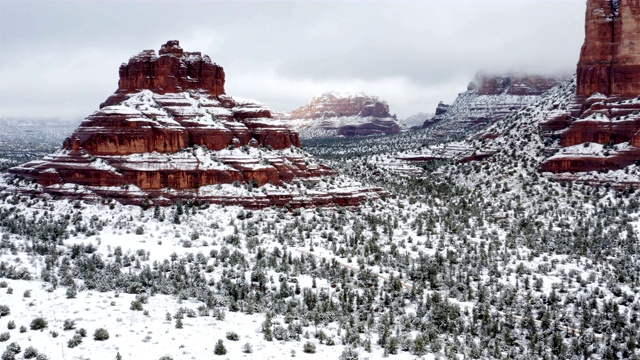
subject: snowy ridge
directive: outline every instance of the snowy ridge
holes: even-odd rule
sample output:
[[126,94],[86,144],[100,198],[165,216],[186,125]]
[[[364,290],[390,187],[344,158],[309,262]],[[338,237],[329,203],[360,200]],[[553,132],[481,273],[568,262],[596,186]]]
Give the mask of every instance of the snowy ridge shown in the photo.
[[[385,128],[388,123],[395,124],[395,119],[391,118],[386,119],[382,119],[374,117],[346,116],[342,117],[324,117],[320,119],[295,119],[282,121],[300,133],[300,139],[305,139],[329,137],[335,137],[344,136],[339,134],[340,128],[347,126],[359,126],[380,124]],[[384,128],[374,132],[370,135],[385,134]]]
[[503,94],[499,95],[477,95],[476,91],[472,90],[463,93],[458,96],[446,113],[434,117],[426,122],[424,127],[428,127],[430,131],[441,134],[446,137],[453,138],[464,136],[479,130],[512,112],[531,104],[540,99],[540,96],[529,95],[521,96]]

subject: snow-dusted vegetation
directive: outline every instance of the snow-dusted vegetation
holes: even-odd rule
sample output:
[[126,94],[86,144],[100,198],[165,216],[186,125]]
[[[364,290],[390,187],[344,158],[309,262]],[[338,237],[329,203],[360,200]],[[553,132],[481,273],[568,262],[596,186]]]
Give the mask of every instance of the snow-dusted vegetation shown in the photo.
[[[358,208],[263,209],[255,211],[188,201],[168,207],[125,206],[108,200],[93,204],[46,197],[21,196],[5,190],[0,201],[0,339],[4,358],[93,359],[317,358],[362,359],[368,358],[427,359],[627,359],[640,357],[640,255],[640,190],[553,181],[537,171],[546,154],[537,124],[554,108],[566,106],[574,85],[566,83],[532,106],[520,110],[485,131],[503,135],[489,143],[480,136],[465,142],[471,149],[493,151],[494,155],[485,161],[462,164],[446,161],[410,165],[397,159],[399,150],[416,152],[433,144],[425,131],[347,142],[317,141],[309,150],[326,157],[343,175],[386,189],[391,196],[369,201]],[[630,166],[625,175],[638,178],[637,166]]]

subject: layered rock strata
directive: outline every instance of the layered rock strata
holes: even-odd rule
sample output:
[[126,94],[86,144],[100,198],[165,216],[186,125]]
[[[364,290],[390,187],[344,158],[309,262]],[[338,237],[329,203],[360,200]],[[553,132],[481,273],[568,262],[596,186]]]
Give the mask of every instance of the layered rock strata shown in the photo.
[[380,100],[376,97],[360,93],[350,93],[330,92],[314,98],[306,105],[281,116],[290,126],[300,132],[302,138],[327,137],[332,137],[336,136],[349,137],[396,134],[400,132],[400,127],[395,116],[389,113],[389,107],[386,102]]
[[367,191],[360,189],[332,189],[326,186],[311,186],[317,190],[291,192],[282,189],[289,183],[304,181],[306,185],[320,183],[323,177],[337,175],[332,169],[317,162],[302,151],[299,136],[284,123],[273,119],[268,108],[261,103],[227,96],[224,89],[225,74],[221,67],[211,62],[209,56],[182,51],[177,41],[170,41],[162,46],[158,55],[152,50],[143,51],[120,67],[119,88],[65,140],[61,149],[43,159],[10,169],[11,173],[38,182],[40,192],[79,198],[110,197],[125,203],[149,203],[168,204],[180,200],[194,200],[241,205],[254,208],[275,205],[301,206],[306,205],[356,205],[366,198]]
[[556,86],[564,79],[560,77],[551,77],[528,75],[490,75],[479,72],[468,86],[466,92],[461,93],[451,106],[440,102],[436,110],[436,115],[432,118],[425,121],[422,128],[429,129],[435,137],[452,139],[464,136],[484,128],[504,118],[509,114],[540,99],[543,93]]
[[588,0],[585,24],[585,41],[582,47],[579,62],[577,68],[577,96],[585,98],[597,93],[624,98],[636,97],[640,92],[640,3],[636,0]]
[[569,110],[552,114],[540,125],[544,136],[556,141],[558,152],[544,162],[541,167],[542,171],[555,173],[615,170],[638,163],[640,158],[640,2],[636,0],[588,0],[585,25],[585,40],[577,67],[577,86],[573,106]]

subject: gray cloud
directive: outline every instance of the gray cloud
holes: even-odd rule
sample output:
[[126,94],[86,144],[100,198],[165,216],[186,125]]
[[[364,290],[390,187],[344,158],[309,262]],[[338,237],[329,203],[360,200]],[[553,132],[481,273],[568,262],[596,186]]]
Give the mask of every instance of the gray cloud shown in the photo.
[[432,112],[439,100],[452,101],[458,92],[464,91],[475,72],[482,69],[492,72],[573,73],[584,34],[584,0],[550,1],[503,0],[384,2],[172,2],[122,1],[87,2],[53,1],[4,1],[0,2],[0,117],[43,117],[78,120],[91,113],[117,87],[117,67],[142,49],[156,49],[168,39],[179,39],[186,51],[201,51],[226,68],[227,93],[237,96],[255,98],[278,110],[289,110],[302,105],[321,92],[332,90],[362,90],[387,100],[392,110],[402,117],[421,111]]

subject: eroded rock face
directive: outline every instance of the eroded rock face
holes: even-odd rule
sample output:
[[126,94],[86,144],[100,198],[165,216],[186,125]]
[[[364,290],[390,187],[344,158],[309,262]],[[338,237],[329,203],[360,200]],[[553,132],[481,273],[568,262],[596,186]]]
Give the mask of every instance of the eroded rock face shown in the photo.
[[481,129],[502,119],[509,114],[540,99],[543,93],[556,86],[564,79],[560,77],[550,77],[530,75],[490,75],[479,72],[468,86],[466,92],[461,93],[452,105],[439,104],[434,117],[425,121],[422,127],[426,129],[431,129],[433,134],[441,138],[453,138],[465,135]]
[[[568,111],[561,111],[554,113],[540,125],[543,136],[550,138],[558,143],[559,147],[554,155],[544,161],[541,166],[541,171],[558,173],[569,172],[588,172],[593,171],[616,170],[637,163],[640,159],[640,98],[608,102],[608,98],[601,95],[596,95],[585,102],[591,104],[579,117],[575,117]],[[595,97],[601,101],[594,101]]]
[[491,75],[479,73],[469,85],[467,91],[475,91],[477,95],[495,95],[538,96],[558,85],[561,79],[554,77],[549,77],[533,75]]
[[214,96],[200,91],[158,94],[147,89],[137,93],[127,93],[123,101],[116,105],[105,106],[85,119],[80,126],[64,143],[63,148],[72,151],[74,143],[92,155],[127,155],[147,152],[172,153],[195,145],[204,146],[211,150],[219,151],[230,146],[237,147],[246,146],[253,140],[256,145],[278,150],[301,145],[297,133],[287,128],[284,123],[272,119],[269,110],[262,104],[250,101],[240,100],[224,95]]
[[[577,85],[572,110],[552,116],[540,125],[544,135],[559,142],[559,151],[542,164],[541,170],[555,173],[601,171],[619,169],[637,163],[640,159],[640,150],[638,139],[640,135],[640,74],[640,2],[632,0],[587,0],[585,40],[577,67]],[[590,144],[605,146],[602,149]]]
[[[180,200],[195,200],[240,205],[254,208],[275,205],[307,206],[320,205],[357,205],[366,198],[370,190],[354,189],[348,194],[342,189],[323,188],[308,192],[280,190],[290,182],[310,184],[318,183],[322,177],[337,175],[332,169],[317,162],[300,150],[301,144],[298,133],[290,129],[284,122],[273,119],[267,106],[253,101],[230,97],[224,94],[224,70],[205,55],[183,52],[177,41],[169,41],[161,47],[158,57],[153,51],[144,51],[121,66],[119,88],[98,110],[84,120],[57,152],[42,159],[10,169],[11,173],[36,181],[41,192],[77,198],[108,197],[127,203],[139,204],[143,202],[167,204]],[[265,186],[261,192],[251,190]]]
[[587,7],[585,29],[585,41],[582,47],[577,70],[577,96],[588,97],[597,92],[605,95],[626,98],[637,96],[640,92],[640,3],[636,0],[587,0]]
[[225,74],[222,67],[212,62],[208,55],[203,55],[199,52],[184,52],[177,40],[172,40],[162,46],[157,56],[154,50],[146,50],[130,58],[128,62],[121,65],[119,71],[119,87],[115,94],[104,102],[101,107],[113,105],[122,101],[124,94],[135,93],[146,89],[158,94],[175,93],[190,90],[202,91],[214,96],[225,94]]
[[395,115],[389,114],[389,107],[386,102],[382,101],[375,97],[360,93],[347,93],[331,92],[312,99],[310,103],[287,114],[283,114],[281,118],[287,121],[295,129],[300,131],[301,135],[307,138],[341,136],[347,137],[396,134],[401,131]]

